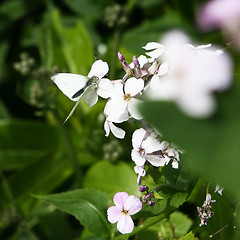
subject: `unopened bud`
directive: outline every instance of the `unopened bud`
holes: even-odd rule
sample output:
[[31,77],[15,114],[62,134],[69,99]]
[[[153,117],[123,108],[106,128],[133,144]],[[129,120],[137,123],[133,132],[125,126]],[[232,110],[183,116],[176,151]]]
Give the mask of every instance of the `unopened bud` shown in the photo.
[[152,207],[155,205],[155,202],[151,200],[149,202],[148,200],[148,204],[151,208]]
[[136,78],[140,78],[142,76],[142,72],[141,71],[139,62],[136,56],[133,56],[134,70],[135,76]]
[[149,200],[153,197],[153,194],[152,193],[148,193],[142,196],[142,200],[143,202],[147,202]]
[[147,188],[149,187],[144,185],[140,187],[139,190],[141,192],[149,191],[147,190],[150,188]]
[[132,71],[129,64],[125,59],[122,53],[120,52],[118,52],[118,57],[123,67],[123,68],[128,75],[128,76],[132,75]]

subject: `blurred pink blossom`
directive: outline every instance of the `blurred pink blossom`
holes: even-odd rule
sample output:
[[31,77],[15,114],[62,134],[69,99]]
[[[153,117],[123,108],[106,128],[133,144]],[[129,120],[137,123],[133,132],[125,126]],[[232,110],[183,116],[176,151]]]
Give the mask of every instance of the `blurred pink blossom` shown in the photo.
[[232,41],[235,46],[239,48],[240,48],[240,1],[238,0],[212,0],[201,6],[198,12],[197,18],[198,24],[202,29],[208,30],[212,30],[217,28],[221,28],[230,41]]

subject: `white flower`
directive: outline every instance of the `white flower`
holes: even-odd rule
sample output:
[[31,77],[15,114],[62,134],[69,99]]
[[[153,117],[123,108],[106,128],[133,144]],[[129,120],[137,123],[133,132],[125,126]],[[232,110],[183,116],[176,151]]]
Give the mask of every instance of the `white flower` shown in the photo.
[[179,31],[175,37],[173,33],[165,36],[164,41],[167,46],[164,52],[160,57],[160,59],[165,66],[159,68],[159,72],[152,77],[148,94],[148,96],[154,99],[165,100],[173,100],[181,107],[183,111],[192,116],[197,117],[205,117],[210,115],[215,109],[215,100],[212,94],[213,91],[226,89],[230,84],[232,71],[230,58],[226,54],[219,50],[217,50],[209,44],[195,47],[193,45],[184,43],[184,37],[181,37],[178,44]]
[[[170,147],[169,143],[165,141],[160,142],[157,138],[156,134],[147,134],[146,130],[142,128],[135,130],[132,137],[132,141],[133,149],[131,153],[132,160],[135,162],[136,166],[141,167],[143,167],[146,161],[147,161],[156,167],[163,166],[169,163],[170,160],[173,160],[172,166],[175,168],[178,168],[179,155],[176,150]],[[141,169],[137,169],[138,173],[139,173]]]
[[224,189],[225,188],[221,188],[220,185],[217,184],[215,189],[214,193],[218,192],[221,196],[222,194],[222,193]]
[[111,122],[120,123],[124,121],[126,121],[131,117],[132,117],[138,120],[142,118],[137,109],[137,106],[141,101],[135,98],[135,96],[140,94],[144,86],[144,81],[141,79],[137,79],[133,77],[129,78],[126,82],[124,86],[123,83],[119,81],[115,83],[112,95],[111,94],[111,98],[106,104],[104,112],[105,116],[107,116],[107,120]]

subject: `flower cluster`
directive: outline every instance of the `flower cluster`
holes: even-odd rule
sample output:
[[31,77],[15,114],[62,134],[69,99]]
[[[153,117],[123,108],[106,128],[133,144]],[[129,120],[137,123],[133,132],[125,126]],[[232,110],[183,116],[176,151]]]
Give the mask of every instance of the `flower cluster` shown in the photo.
[[141,183],[141,177],[145,175],[145,171],[144,166],[146,162],[156,167],[167,165],[172,159],[172,168],[178,168],[179,155],[178,151],[171,147],[169,143],[165,141],[160,141],[155,133],[156,132],[147,133],[147,131],[142,128],[135,130],[132,137],[132,141],[133,149],[131,153],[132,160],[136,163],[135,171],[138,175],[138,185],[142,184]]
[[213,214],[210,209],[211,209],[211,204],[212,202],[216,202],[216,200],[211,200],[211,194],[208,193],[206,196],[206,200],[205,200],[203,205],[201,206],[204,208],[197,207],[197,209],[199,216],[201,220],[200,224],[199,225],[199,226],[206,225],[207,225],[207,219],[209,219]]
[[[78,104],[82,98],[92,107],[98,100],[98,96],[108,99],[104,109],[104,114],[106,118],[104,124],[105,136],[109,136],[110,132],[117,138],[124,139],[126,132],[116,125],[127,121],[131,119],[139,120],[146,125],[138,108],[142,101],[144,96],[152,99],[173,101],[186,113],[191,116],[200,118],[208,116],[213,113],[216,106],[216,103],[213,96],[213,92],[226,89],[231,83],[231,61],[227,54],[220,50],[218,50],[210,44],[198,46],[194,46],[186,35],[181,32],[174,31],[165,35],[161,43],[151,42],[142,47],[147,51],[145,56],[133,57],[133,61],[130,65],[119,51],[118,56],[125,72],[125,74],[122,79],[110,80],[104,77],[108,72],[109,68],[107,63],[100,60],[94,62],[88,76],[84,76],[75,74],[61,73],[54,75],[52,79],[59,89],[72,100],[77,102],[72,110],[66,120],[70,117]],[[146,175],[145,165],[149,164],[155,167],[161,167],[170,163],[173,168],[178,168],[180,159],[179,156],[179,151],[174,148],[152,129],[146,128],[140,128],[135,130],[132,136],[132,144],[133,148],[131,154],[132,159],[136,165],[134,169],[138,175],[137,182],[139,186],[141,183],[141,178]],[[130,216],[141,209],[141,202],[134,196],[128,196],[127,193],[121,192],[114,195],[114,202],[116,206],[108,208],[108,220],[112,223],[118,222],[117,227],[121,233],[130,233],[133,229],[133,223]],[[211,201],[211,195],[208,195],[205,203],[203,213],[199,207],[199,214],[202,220],[201,224],[205,224],[207,218],[211,217],[210,205]],[[149,206],[155,205],[151,201],[152,195],[146,194]]]

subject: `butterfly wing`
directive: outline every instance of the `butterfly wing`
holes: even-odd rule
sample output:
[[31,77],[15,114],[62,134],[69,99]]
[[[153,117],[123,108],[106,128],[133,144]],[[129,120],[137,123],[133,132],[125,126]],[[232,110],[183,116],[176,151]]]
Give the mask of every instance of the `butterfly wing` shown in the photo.
[[58,73],[51,77],[51,78],[53,81],[57,86],[67,97],[73,101],[77,101],[82,98],[82,94],[80,94],[76,97],[72,97],[78,92],[82,90],[80,89],[83,89],[82,92],[83,93],[85,89],[85,87],[89,79],[89,77],[84,76],[76,74],[66,73]]

